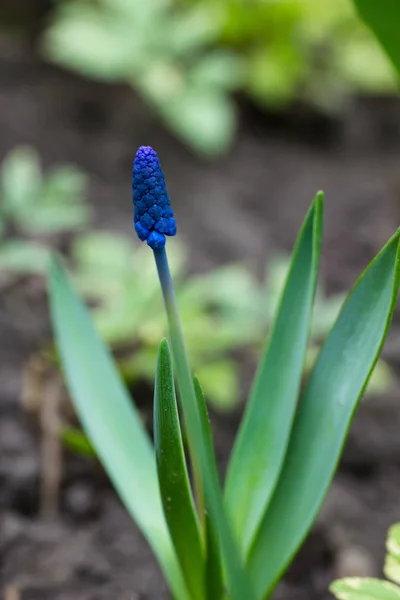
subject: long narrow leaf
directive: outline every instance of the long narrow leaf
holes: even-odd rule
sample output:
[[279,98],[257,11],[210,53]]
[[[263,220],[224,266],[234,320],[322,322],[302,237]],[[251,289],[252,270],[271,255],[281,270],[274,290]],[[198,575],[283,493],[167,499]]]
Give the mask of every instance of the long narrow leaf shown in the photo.
[[195,391],[192,374],[187,355],[173,289],[165,248],[153,250],[155,257],[164,296],[165,305],[168,317],[171,346],[180,400],[187,433],[194,471],[198,471],[200,477],[198,479],[204,488],[204,496],[211,521],[217,532],[222,551],[228,591],[232,600],[254,600],[255,596],[248,576],[244,568],[224,506],[215,457],[213,449],[204,438],[202,420]]
[[399,34],[400,12],[400,0],[353,0],[361,17],[373,32],[391,60],[399,76],[400,76],[400,47]]
[[119,377],[111,357],[94,329],[90,316],[66,278],[63,268],[53,259],[49,275],[49,289],[52,321],[67,383],[80,420],[109,476],[127,509],[143,532],[157,557],[176,598],[180,600],[188,600],[189,596],[179,567],[164,516],[160,497],[154,453],[148,437],[142,425],[138,414]]
[[[207,600],[221,600],[224,591],[221,555],[218,533],[215,528],[213,522],[209,517],[207,506],[205,508],[206,554],[206,568],[205,573],[206,591]],[[197,377],[194,377],[194,386],[198,404],[203,434],[203,438],[212,451],[213,445],[211,431],[206,403],[201,386]]]
[[186,410],[186,420],[188,436],[192,441],[201,471],[201,479],[204,486],[204,495],[210,520],[217,533],[221,545],[230,597],[234,600],[254,600],[254,596],[249,579],[240,560],[239,552],[224,508],[222,495],[213,448],[209,446],[203,436],[203,430],[193,383],[191,375],[185,363],[186,358],[181,351],[180,342],[175,334],[171,331],[171,341],[174,354],[177,377],[182,404]]
[[323,193],[318,193],[305,220],[294,250],[292,262],[275,321],[265,352],[257,373],[245,414],[234,448],[227,475],[225,499],[234,524],[238,539],[242,545],[242,551],[246,555],[268,506],[282,466],[289,439],[300,387],[310,325],[313,301],[316,285],[322,235]]
[[397,297],[399,281],[398,231],[372,262],[359,279],[349,296],[321,352],[300,402],[283,468],[270,505],[251,552],[248,566],[260,598],[267,597],[293,557],[311,526],[320,508],[335,471],[348,429],[359,400],[375,364],[387,333]]
[[204,600],[204,556],[200,534],[199,525],[190,487],[184,453],[173,379],[172,363],[169,351],[168,343],[165,339],[160,343],[155,383],[154,404],[154,440],[159,482],[163,506],[166,519],[179,562],[189,590],[194,600]]

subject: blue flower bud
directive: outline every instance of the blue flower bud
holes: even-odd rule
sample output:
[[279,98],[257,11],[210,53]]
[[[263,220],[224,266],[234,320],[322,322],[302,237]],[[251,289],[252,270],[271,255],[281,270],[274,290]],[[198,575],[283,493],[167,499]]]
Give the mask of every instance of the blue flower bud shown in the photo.
[[176,224],[170,204],[163,173],[156,153],[150,146],[141,146],[136,153],[133,165],[133,177],[132,184],[133,194],[135,231],[141,241],[147,241],[148,245],[154,249],[164,247],[166,242],[166,235],[172,236],[176,235]]
[[151,231],[149,235],[148,234],[147,242],[150,247],[154,249],[161,248],[165,247],[166,240],[165,235],[162,234],[156,231]]
[[140,240],[143,241],[147,240],[148,237],[150,233],[150,231],[143,226],[139,220],[135,224],[135,230]]

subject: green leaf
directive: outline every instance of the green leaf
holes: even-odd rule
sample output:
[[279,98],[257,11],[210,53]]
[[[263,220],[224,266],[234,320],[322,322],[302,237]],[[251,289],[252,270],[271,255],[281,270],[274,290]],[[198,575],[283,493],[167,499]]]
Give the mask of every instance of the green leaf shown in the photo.
[[204,388],[209,401],[217,411],[224,412],[229,412],[238,404],[239,386],[238,367],[233,360],[226,360],[214,359],[213,362],[208,363],[201,366],[197,369],[200,379],[205,382]]
[[257,47],[252,51],[251,60],[249,63],[248,76],[248,88],[251,95],[261,104],[274,107],[281,107],[287,104],[293,98],[301,80],[305,75],[305,70],[304,61],[300,53],[293,47],[285,41],[284,43],[276,43],[270,46],[265,46]]
[[18,220],[20,216],[31,210],[40,193],[42,182],[42,175],[38,153],[33,148],[22,146],[11,151],[5,159],[1,167],[0,174],[0,194],[2,205],[2,209],[13,219]]
[[381,0],[378,2],[375,0],[353,0],[356,7],[361,17],[373,32],[391,60],[399,76],[400,74],[400,45],[399,34],[400,12],[400,0]]
[[182,139],[193,147],[196,151],[205,156],[214,156],[219,155],[227,151],[232,142],[235,131],[235,108],[228,95],[216,90],[211,90],[206,87],[193,87],[184,90],[171,101],[160,103],[158,108],[165,120]]
[[105,81],[118,81],[125,80],[131,75],[132,67],[132,57],[134,57],[135,37],[127,35],[129,25],[126,20],[110,19],[108,15],[94,7],[77,3],[72,3],[68,5],[61,5],[57,12],[57,18],[46,32],[43,45],[43,53],[57,63],[68,67],[86,76]]
[[158,475],[164,512],[174,546],[189,590],[193,599],[204,600],[204,557],[198,521],[190,487],[184,453],[175,392],[171,359],[167,339],[160,342],[155,383],[154,404],[154,438]]
[[82,228],[89,222],[91,211],[89,206],[82,204],[70,204],[46,205],[40,204],[30,213],[24,214],[20,221],[24,230],[34,235],[44,235],[67,231],[74,231]]
[[96,270],[105,263],[106,268],[110,275],[116,270],[118,276],[127,275],[128,271],[132,268],[133,256],[133,246],[130,239],[110,233],[96,231],[98,232],[88,232],[76,239],[72,248],[74,260],[79,263],[80,267],[86,270]]
[[216,6],[199,3],[192,5],[191,9],[176,11],[173,17],[170,21],[170,37],[169,46],[174,49],[174,54],[179,57],[197,56],[203,54],[205,48],[218,38],[224,16],[222,11]]
[[194,64],[190,71],[190,80],[200,87],[206,87],[229,90],[237,88],[243,82],[244,70],[237,56],[230,52],[223,50],[219,50],[208,53]]
[[[361,578],[352,577],[334,581],[330,587],[330,591],[340,600],[400,600],[400,587],[389,582],[372,578]],[[400,583],[400,523],[397,523],[389,529],[386,546],[388,552],[385,563],[384,572],[387,577],[396,583]]]
[[384,571],[385,576],[389,579],[400,585],[400,522],[390,527],[386,544],[387,554],[385,562]]
[[250,555],[248,566],[256,587],[259,597],[266,598],[290,562],[310,528],[320,508],[334,474],[353,415],[385,340],[396,301],[399,283],[399,230],[375,258],[361,276],[346,301],[339,317],[325,343],[299,403],[285,460],[276,489]]
[[46,247],[34,242],[19,240],[3,242],[0,247],[0,270],[4,270],[21,274],[44,274],[47,268],[49,259],[49,251]]
[[42,202],[55,204],[60,203],[75,203],[83,200],[88,183],[88,179],[87,175],[72,165],[65,165],[58,168],[53,172],[48,174],[43,184],[42,195]]
[[79,456],[83,456],[89,458],[96,458],[96,453],[93,447],[88,438],[80,429],[66,427],[61,430],[61,437],[62,441],[66,448],[67,448]]
[[[200,412],[194,414],[190,409],[186,422],[191,422],[188,426],[188,437],[193,440],[201,470],[202,482],[204,486],[206,505],[210,515],[210,521],[217,534],[222,551],[229,592],[231,600],[254,600],[255,598],[248,576],[243,569],[223,504],[215,458],[213,451],[204,435],[202,418]],[[177,376],[180,383],[181,397],[189,398],[186,394],[194,392],[193,383],[189,388],[184,380],[182,386],[182,370]],[[177,366],[181,361],[181,357],[177,352],[175,359]],[[187,402],[185,408],[189,407]]]
[[208,444],[203,431],[203,424],[197,399],[192,376],[176,306],[165,249],[153,251],[162,284],[166,310],[168,315],[170,338],[174,360],[174,364],[180,399],[183,411],[193,466],[196,492],[201,496],[201,483],[204,490],[204,496],[213,526],[218,533],[218,538],[221,545],[228,588],[232,600],[254,600],[255,596],[251,585],[240,558],[224,507],[215,457],[212,446]]
[[396,74],[391,63],[387,58],[387,55],[376,39],[371,39],[371,33],[367,28],[363,28],[358,35],[349,35],[342,39],[340,44],[335,45],[335,58],[334,63],[335,67],[341,75],[342,82],[347,82],[351,85],[353,89],[369,95],[374,94],[383,95],[396,93],[397,81]]
[[[208,510],[206,505],[205,511],[206,551],[206,562],[205,577],[207,596],[207,600],[221,600],[224,591],[221,555],[218,534],[209,515]],[[197,377],[194,377],[194,386],[199,409],[203,438],[208,447],[212,449],[213,444],[210,425],[205,398],[201,386]]]
[[333,582],[330,587],[330,591],[340,600],[400,600],[400,588],[388,582],[372,578],[367,578],[349,577]]
[[227,475],[225,499],[237,534],[237,539],[241,541],[243,554],[247,554],[272,496],[284,460],[299,393],[310,325],[312,307],[316,284],[321,242],[323,206],[323,194],[319,193],[312,205],[305,220],[295,247],[292,262],[273,329],[271,333],[253,385],[250,397],[234,448]]
[[122,384],[111,356],[95,331],[89,315],[68,281],[60,264],[53,259],[49,275],[49,290],[52,321],[64,371],[73,401],[81,422],[98,456],[126,507],[144,534],[157,557],[177,599],[189,600],[164,516],[158,484],[156,465],[153,449],[130,397]]

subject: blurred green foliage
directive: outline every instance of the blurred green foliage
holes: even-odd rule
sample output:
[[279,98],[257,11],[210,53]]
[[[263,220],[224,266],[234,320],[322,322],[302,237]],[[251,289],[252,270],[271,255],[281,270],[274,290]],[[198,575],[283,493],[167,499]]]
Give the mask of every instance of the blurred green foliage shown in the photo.
[[38,153],[32,147],[18,147],[7,155],[0,168],[0,268],[22,273],[43,273],[46,267],[48,255],[48,249],[52,236],[67,232],[78,231],[88,224],[90,217],[90,207],[83,201],[86,185],[86,176],[74,166],[63,166],[46,175],[43,174]]
[[348,93],[362,90],[373,94],[394,90],[394,76],[378,44],[368,30],[357,18],[350,0],[183,0],[75,0],[57,4],[51,23],[43,39],[43,50],[49,58],[88,77],[110,82],[125,82],[133,86],[154,108],[173,131],[200,154],[210,156],[222,153],[229,147],[235,133],[235,113],[232,92],[236,90],[247,95],[262,108],[281,109],[297,98],[330,110],[334,110]]
[[[169,261],[188,348],[196,373],[203,380],[205,396],[218,411],[232,410],[238,404],[240,393],[240,369],[235,351],[246,348],[251,350],[254,360],[259,355],[265,336],[272,324],[289,266],[289,257],[277,256],[269,261],[261,283],[246,265],[233,264],[217,268],[205,274],[189,276],[187,249],[174,239],[168,242]],[[168,333],[158,286],[158,278],[152,254],[145,245],[138,246],[129,239],[102,232],[86,234],[78,237],[72,247],[73,272],[75,285],[93,307],[92,312],[97,328],[113,349],[125,379],[130,383],[143,379],[153,381],[159,339]],[[307,357],[306,371],[311,370],[320,347],[339,312],[343,301],[342,294],[327,297],[321,284],[316,294],[309,350]],[[368,390],[383,393],[392,383],[390,368],[380,360]]]
[[63,443],[65,447],[71,451],[79,456],[83,456],[87,458],[96,458],[96,453],[89,439],[84,434],[80,429],[72,427],[64,427],[61,431],[61,438]]
[[[167,333],[157,274],[152,254],[146,245],[135,244],[133,239],[109,232],[95,233],[86,230],[91,220],[91,210],[84,200],[88,178],[74,167],[64,166],[45,174],[42,170],[38,153],[31,147],[19,147],[9,153],[0,168],[0,271],[17,274],[41,274],[45,272],[50,248],[59,246],[60,235],[67,232],[69,236],[67,247],[75,284],[90,305],[97,327],[114,352],[125,378],[130,384],[142,380],[153,381],[159,339]],[[287,273],[290,258],[278,255],[269,260],[263,279],[259,281],[249,267],[243,264],[232,264],[198,275],[189,275],[189,259],[186,247],[172,238],[168,244],[168,253],[181,316],[192,361],[197,374],[204,381],[207,399],[220,411],[231,410],[238,402],[240,395],[240,373],[237,350],[250,349],[255,360],[259,354],[265,335],[271,325]],[[319,349],[338,313],[343,300],[341,295],[327,297],[321,284],[316,294],[310,346],[305,369],[311,369]],[[387,365],[380,360],[369,388],[383,393],[390,384],[391,374]]]
[[374,0],[353,0],[361,17],[371,29],[389,57],[396,71],[398,76],[400,76],[400,40],[399,33],[400,11],[400,2],[397,0],[382,0],[378,3]]
[[281,107],[296,98],[331,109],[335,107],[345,94],[356,91],[377,92],[392,90],[394,86],[394,79],[384,55],[369,32],[358,20],[349,0],[255,0],[248,2],[244,0],[218,0],[225,9],[225,26],[221,33],[221,41],[238,51],[246,60],[246,76],[243,83],[245,91],[261,106]]
[[[147,246],[134,244],[130,238],[124,238],[108,233],[89,233],[77,238],[72,248],[73,274],[75,283],[82,294],[93,307],[92,312],[97,328],[113,349],[125,378],[130,383],[144,378],[152,383],[160,336],[166,334],[166,322],[158,287],[158,280],[153,257]],[[210,401],[221,410],[232,408],[237,402],[239,394],[239,375],[236,362],[232,357],[232,352],[253,342],[258,333],[258,327],[255,316],[248,309],[255,304],[258,287],[247,268],[239,265],[216,269],[204,275],[188,276],[188,258],[186,248],[172,239],[167,246],[180,312],[184,323],[187,342],[196,373],[207,381],[206,394]]]
[[207,154],[216,154],[226,149],[233,135],[235,124],[234,105],[228,93],[239,83],[241,74],[238,59],[229,51],[218,47],[216,42],[222,26],[220,11],[202,4],[184,7],[178,10],[174,3],[168,0],[98,0],[94,2],[81,0],[59,4],[53,22],[44,39],[44,51],[50,58],[89,77],[110,82],[121,81],[133,85],[144,98],[153,105],[164,120],[175,132],[200,153]]
[[331,593],[339,600],[400,600],[400,523],[396,523],[389,529],[386,542],[386,556],[383,571],[387,580],[379,579],[372,577],[347,577],[335,581],[331,584],[330,589]]

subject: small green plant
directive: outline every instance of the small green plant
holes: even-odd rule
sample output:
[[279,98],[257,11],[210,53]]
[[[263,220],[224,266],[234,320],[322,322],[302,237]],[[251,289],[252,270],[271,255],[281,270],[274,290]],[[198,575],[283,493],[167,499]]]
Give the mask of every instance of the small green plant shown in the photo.
[[[134,87],[177,135],[201,154],[211,156],[226,151],[233,139],[236,121],[232,92],[239,90],[263,108],[280,109],[299,99],[331,111],[341,106],[343,98],[353,92],[382,93],[395,91],[395,79],[377,43],[357,18],[349,0],[325,0],[319,3],[308,0],[178,0],[79,0],[57,3],[52,21],[43,39],[43,51],[51,60],[89,77],[107,82],[125,82]],[[394,5],[397,0],[385,0]],[[394,24],[393,40],[397,31]]]
[[87,224],[90,218],[90,209],[83,201],[86,184],[86,178],[82,172],[71,166],[63,166],[44,176],[42,171],[38,154],[32,147],[18,147],[9,153],[1,165],[0,176],[0,269],[21,273],[45,273],[48,257],[48,252],[52,236],[62,233],[80,230]]
[[[302,381],[321,249],[323,209],[323,193],[318,193],[307,214],[295,246],[287,278],[231,456],[224,488],[220,484],[203,391],[189,364],[165,247],[166,235],[174,235],[177,229],[157,155],[150,147],[141,147],[134,160],[135,231],[153,250],[169,326],[169,343],[164,339],[159,346],[154,395],[154,449],[107,350],[57,258],[52,261],[49,277],[51,314],[65,376],[82,425],[126,507],[146,537],[160,563],[174,597],[179,600],[223,600],[259,600],[269,598],[314,522],[336,469],[349,426],[385,340],[396,303],[400,274],[398,230],[357,280],[329,334],[304,387]],[[187,443],[184,447],[176,399],[175,377]],[[138,287],[147,286],[147,273],[144,269]],[[193,474],[193,488],[188,476],[189,459]]]
[[352,92],[379,93],[395,90],[395,79],[382,52],[368,31],[358,20],[349,0],[325,0],[321,3],[307,0],[293,0],[273,1],[255,0],[251,2],[234,0],[222,2],[225,12],[224,26],[221,33],[221,42],[235,50],[245,61],[245,76],[242,87],[247,94],[263,107],[281,108],[296,99],[301,99],[318,106],[333,110],[342,105],[343,98]]
[[217,6],[212,9],[202,5],[197,5],[179,9],[172,0],[148,0],[144,2],[117,0],[100,0],[93,2],[79,0],[58,5],[53,22],[44,39],[44,53],[53,60],[90,77],[108,82],[125,82],[135,87],[145,100],[153,106],[169,126],[185,141],[201,154],[208,155],[218,154],[226,150],[232,139],[235,127],[235,111],[229,92],[239,84],[242,75],[239,61],[232,52],[216,47],[214,43],[220,28],[220,12]]
[[349,577],[335,581],[331,585],[330,590],[338,600],[400,600],[400,522],[389,528],[386,545],[387,553],[384,568],[384,574],[389,581],[373,578]]

